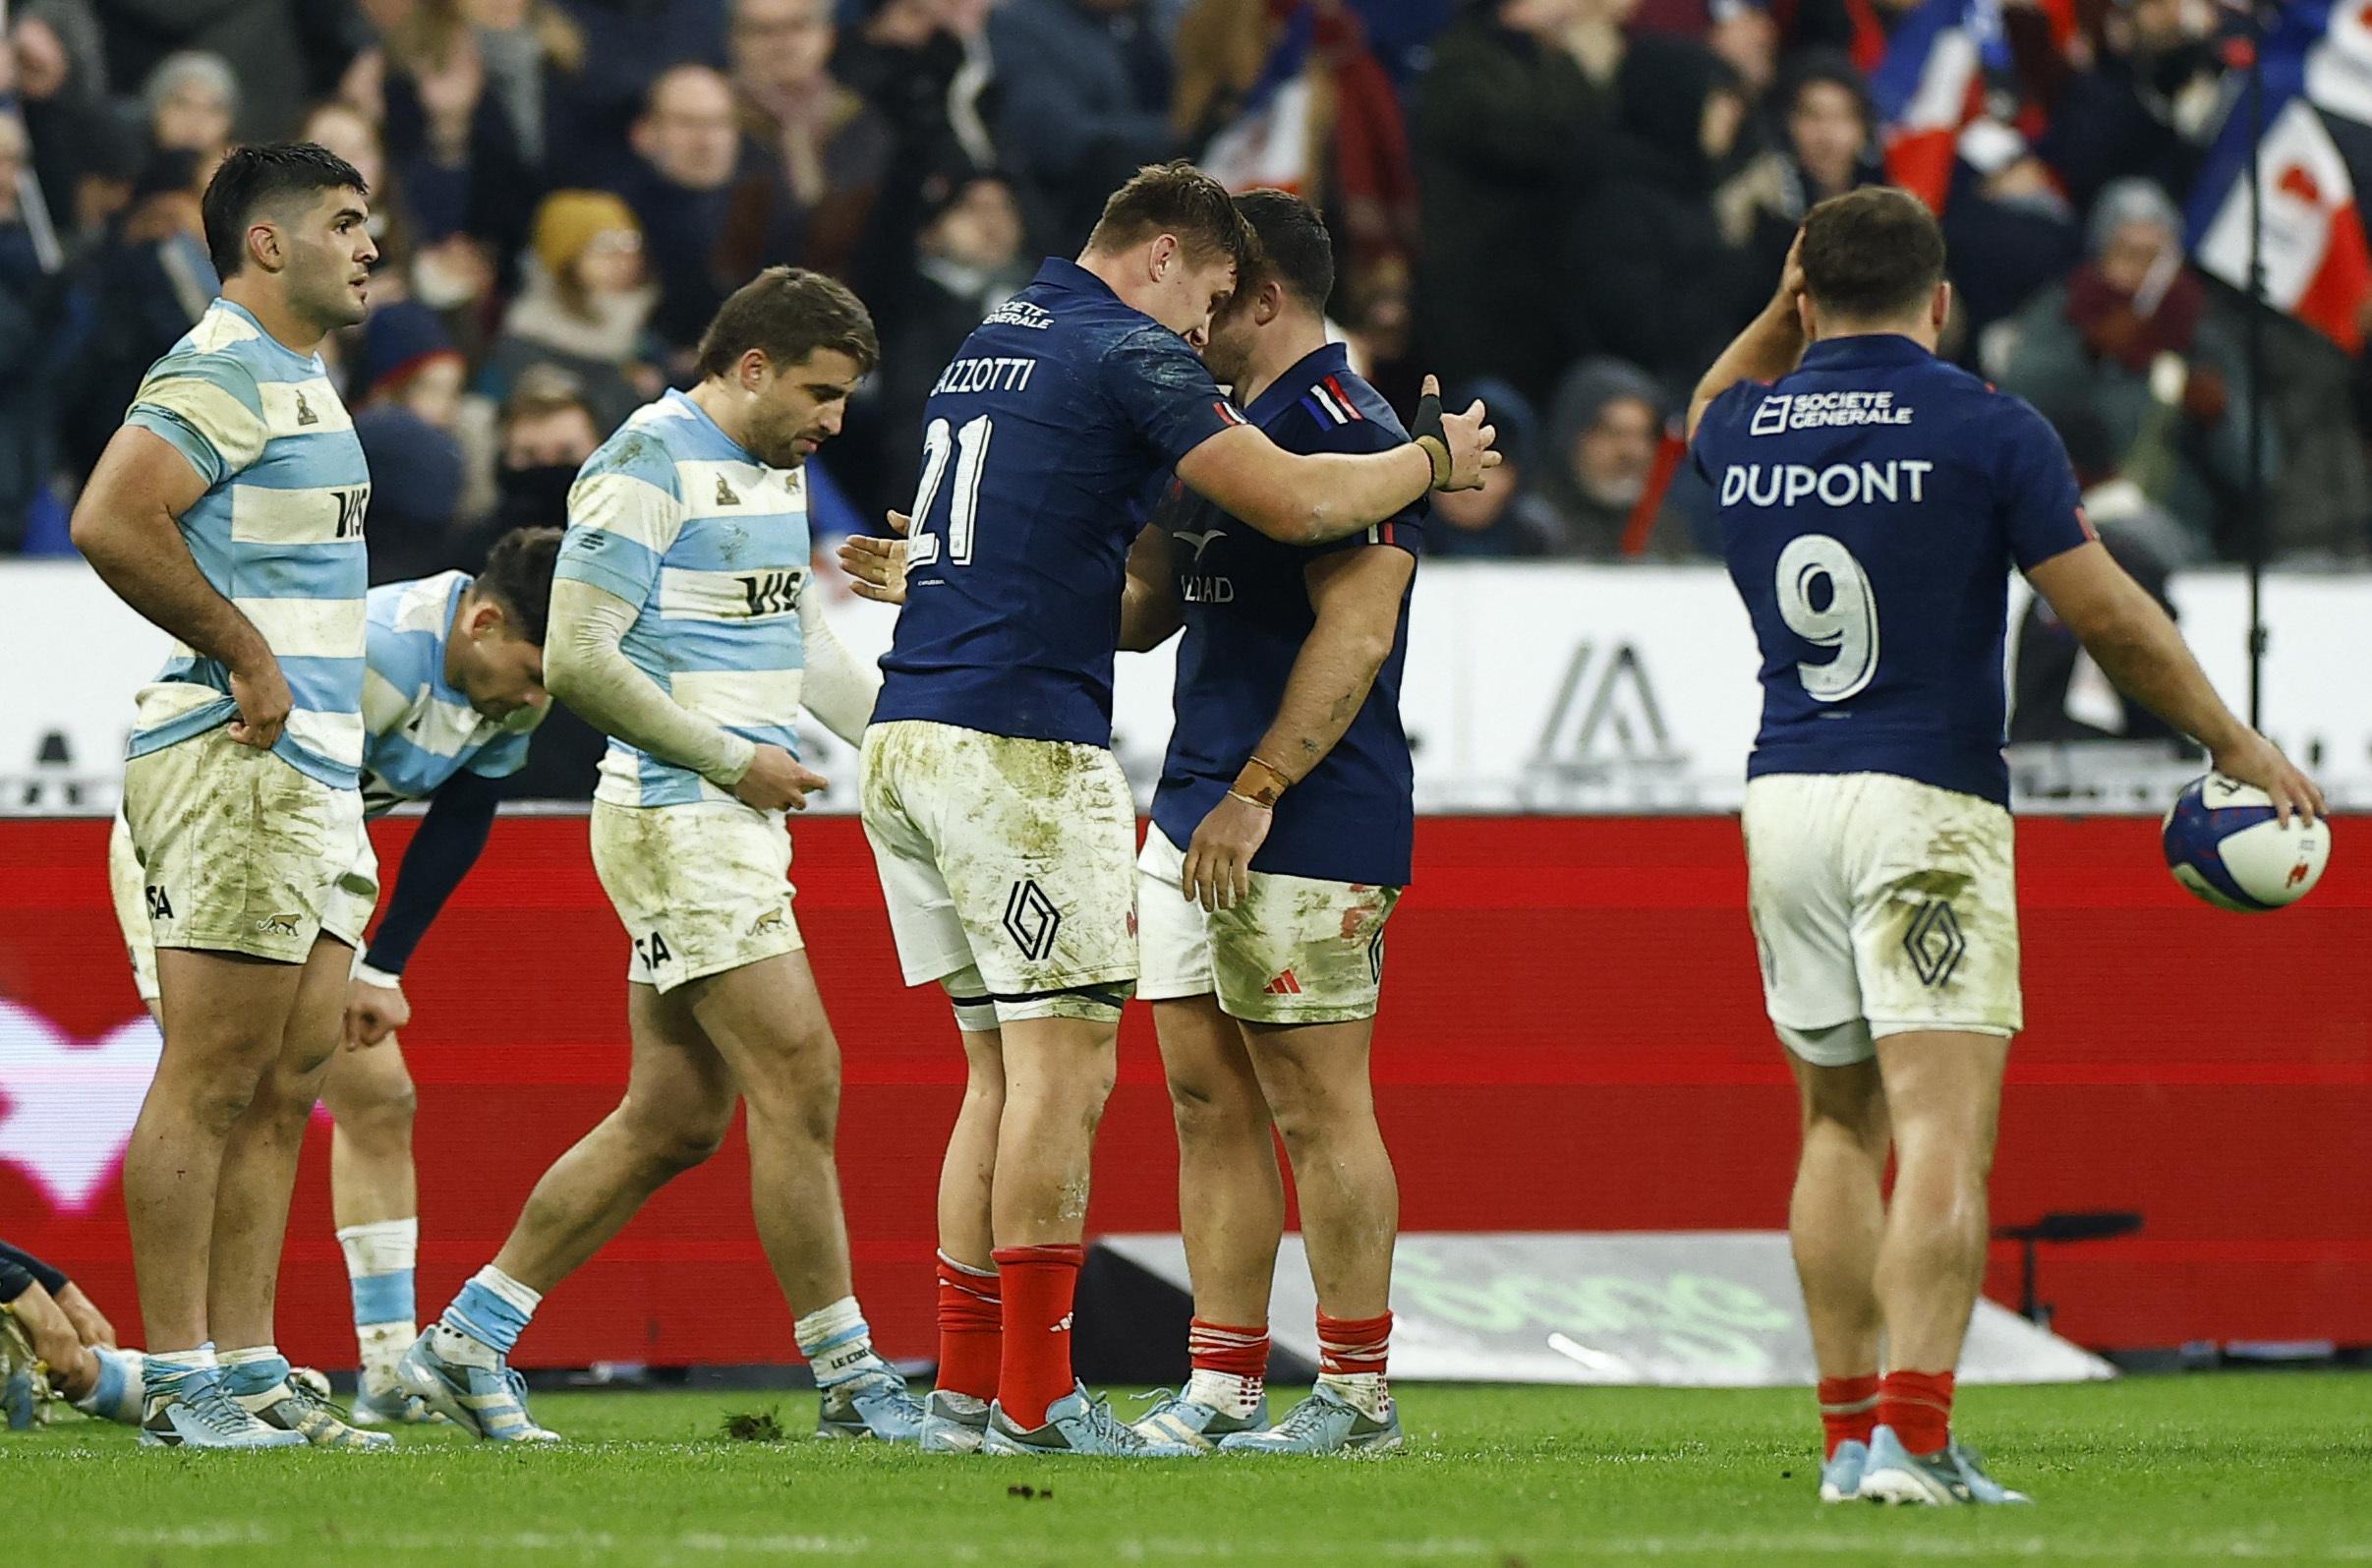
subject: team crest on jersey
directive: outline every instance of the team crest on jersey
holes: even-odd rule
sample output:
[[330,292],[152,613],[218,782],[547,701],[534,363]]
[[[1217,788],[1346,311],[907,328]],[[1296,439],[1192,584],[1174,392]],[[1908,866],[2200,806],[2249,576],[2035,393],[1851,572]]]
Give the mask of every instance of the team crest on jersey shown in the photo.
[[717,476],[717,486],[716,504],[722,506],[739,506],[742,500],[729,486],[725,477],[721,474]]
[[296,424],[299,428],[317,426],[320,423],[318,415],[312,409],[303,390],[299,388],[294,393],[296,417]]

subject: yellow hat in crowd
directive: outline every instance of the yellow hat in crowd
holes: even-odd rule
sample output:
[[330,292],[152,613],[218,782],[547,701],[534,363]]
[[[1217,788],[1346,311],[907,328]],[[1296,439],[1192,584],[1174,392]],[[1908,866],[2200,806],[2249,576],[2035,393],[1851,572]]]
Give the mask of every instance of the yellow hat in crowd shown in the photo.
[[532,244],[538,259],[551,277],[563,277],[601,235],[621,230],[640,237],[640,224],[625,202],[612,193],[585,190],[566,190],[553,193],[543,202],[536,218]]

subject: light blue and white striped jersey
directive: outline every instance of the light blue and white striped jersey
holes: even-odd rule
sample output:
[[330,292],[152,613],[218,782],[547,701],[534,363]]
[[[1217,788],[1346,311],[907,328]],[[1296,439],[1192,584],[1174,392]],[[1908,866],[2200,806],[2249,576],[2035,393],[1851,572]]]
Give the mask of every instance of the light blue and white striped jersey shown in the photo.
[[[252,621],[277,658],[294,705],[274,752],[291,766],[334,788],[356,788],[365,747],[361,704],[365,666],[367,568],[364,523],[370,493],[368,467],[351,422],[318,355],[299,355],[272,338],[245,309],[219,298],[174,348],[151,367],[125,420],[172,443],[209,485],[179,520],[180,530],[205,579]],[[154,683],[143,689],[128,755],[137,757],[204,732],[237,717],[226,667],[178,642]]]
[[489,780],[517,774],[527,759],[530,735],[549,710],[548,706],[524,707],[503,721],[485,718],[445,676],[446,658],[456,610],[473,578],[454,570],[422,579],[374,587],[368,595],[368,662],[362,701],[366,737],[362,786],[367,816],[380,815],[401,802],[428,798],[463,768]]
[[[683,707],[744,737],[794,751],[805,657],[798,608],[809,574],[810,541],[804,479],[799,471],[768,468],[727,437],[691,398],[672,390],[638,412],[586,462],[573,488],[555,576],[586,582],[639,607],[640,613],[621,644],[624,656]],[[596,799],[625,806],[663,806],[734,797],[704,779],[613,738],[602,765]]]

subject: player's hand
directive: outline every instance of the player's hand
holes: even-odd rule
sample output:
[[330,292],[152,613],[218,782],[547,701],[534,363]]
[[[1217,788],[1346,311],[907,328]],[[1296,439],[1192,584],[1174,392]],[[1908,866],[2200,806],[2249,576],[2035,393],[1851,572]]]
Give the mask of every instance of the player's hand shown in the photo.
[[1782,274],[1773,303],[1773,308],[1783,310],[1791,319],[1796,319],[1796,301],[1803,295],[1806,285],[1802,258],[1803,236],[1800,227],[1783,261]]
[[740,800],[761,810],[804,810],[807,793],[827,787],[828,781],[792,758],[782,747],[760,743],[748,771],[734,786],[733,793]]
[[344,1018],[344,1044],[348,1051],[375,1046],[411,1022],[411,1008],[399,984],[384,986],[357,977],[350,980]]
[[275,656],[266,650],[255,664],[233,667],[229,673],[230,693],[240,712],[228,726],[229,738],[239,744],[268,751],[280,737],[293,706],[293,698]]
[[904,570],[907,546],[905,539],[891,539],[862,535],[850,535],[839,546],[839,560],[851,579],[852,590],[861,598],[892,605],[901,605],[905,600]]
[[1181,878],[1183,897],[1209,911],[1229,909],[1248,896],[1251,862],[1273,826],[1272,809],[1232,793],[1226,794],[1196,828],[1186,854]]
[[119,1342],[111,1323],[77,1283],[70,1281],[53,1298],[73,1326],[82,1345],[116,1349]]
[[1412,437],[1426,450],[1433,463],[1433,490],[1452,491],[1480,488],[1484,474],[1504,459],[1494,448],[1496,434],[1479,399],[1472,402],[1464,413],[1446,413],[1441,404],[1438,377],[1429,375],[1424,377]]
[[2272,800],[2279,821],[2286,826],[2294,816],[2308,822],[2327,815],[2327,804],[2322,790],[2270,741],[2254,730],[2245,730],[2242,738],[2211,754],[2215,770],[2232,779],[2265,790]]

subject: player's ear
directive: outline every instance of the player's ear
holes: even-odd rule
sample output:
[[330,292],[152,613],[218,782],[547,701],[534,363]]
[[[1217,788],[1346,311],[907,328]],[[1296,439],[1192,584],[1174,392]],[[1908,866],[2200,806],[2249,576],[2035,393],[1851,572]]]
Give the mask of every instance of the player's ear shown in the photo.
[[742,390],[749,395],[756,395],[762,384],[764,376],[769,367],[769,361],[763,350],[754,347],[745,351],[736,364],[736,379]]
[[468,617],[468,626],[473,636],[482,638],[496,634],[501,630],[506,617],[499,604],[489,597],[476,600]]
[[250,257],[266,272],[275,272],[283,266],[285,259],[278,226],[269,220],[260,220],[249,225],[246,238]]
[[1157,282],[1164,279],[1171,265],[1178,256],[1181,246],[1176,236],[1165,233],[1156,236],[1150,249],[1148,262],[1150,279]]
[[1930,318],[1931,323],[1939,333],[1945,326],[1951,314],[1952,290],[1949,281],[1939,281],[1931,302]]
[[1808,292],[1801,292],[1795,298],[1794,305],[1801,332],[1806,342],[1817,341],[1819,337],[1817,317],[1812,300]]

